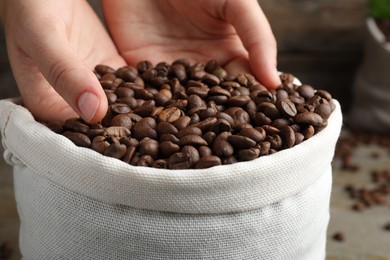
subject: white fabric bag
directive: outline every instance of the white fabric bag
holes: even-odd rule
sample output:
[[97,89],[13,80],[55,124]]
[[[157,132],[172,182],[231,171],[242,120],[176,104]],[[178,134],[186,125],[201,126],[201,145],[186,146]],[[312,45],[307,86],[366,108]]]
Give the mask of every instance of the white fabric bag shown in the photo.
[[292,148],[250,161],[199,170],[175,171],[142,167],[134,167],[116,159],[103,156],[90,149],[78,147],[65,137],[56,134],[35,120],[26,109],[10,100],[2,100],[0,104],[0,125],[6,161],[14,166],[14,176],[17,207],[21,222],[20,233],[20,248],[24,259],[171,259],[284,259],[313,260],[325,258],[326,233],[329,217],[329,206],[332,178],[331,162],[342,122],[342,118],[339,104],[335,100],[336,108],[328,121],[328,126],[310,139]]

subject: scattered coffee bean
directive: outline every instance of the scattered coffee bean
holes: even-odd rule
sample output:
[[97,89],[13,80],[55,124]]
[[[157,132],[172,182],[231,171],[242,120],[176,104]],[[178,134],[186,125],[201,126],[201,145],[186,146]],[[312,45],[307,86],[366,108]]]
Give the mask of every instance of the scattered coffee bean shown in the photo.
[[341,242],[345,241],[345,237],[344,233],[340,232],[336,232],[333,236],[333,239],[336,241]]

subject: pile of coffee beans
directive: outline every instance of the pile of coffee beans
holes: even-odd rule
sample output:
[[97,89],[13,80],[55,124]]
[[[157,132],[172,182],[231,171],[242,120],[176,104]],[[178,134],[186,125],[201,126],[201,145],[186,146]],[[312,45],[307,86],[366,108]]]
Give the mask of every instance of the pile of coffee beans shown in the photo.
[[282,85],[275,90],[269,90],[261,84],[250,74],[229,75],[214,59],[205,64],[197,63],[192,65],[185,59],[179,59],[170,64],[163,62],[154,65],[148,61],[141,61],[135,67],[127,66],[115,70],[107,65],[96,65],[95,72],[107,96],[109,107],[107,114],[100,123],[91,125],[79,118],[69,119],[62,125],[52,123],[46,124],[56,132],[62,134],[79,146],[90,148],[104,155],[116,158],[135,166],[143,166],[172,169],[206,168],[224,164],[230,164],[241,161],[247,161],[295,146],[308,139],[327,126],[327,120],[335,107],[330,94],[324,90],[316,90],[308,84],[294,85],[294,76],[286,73],[281,74]]

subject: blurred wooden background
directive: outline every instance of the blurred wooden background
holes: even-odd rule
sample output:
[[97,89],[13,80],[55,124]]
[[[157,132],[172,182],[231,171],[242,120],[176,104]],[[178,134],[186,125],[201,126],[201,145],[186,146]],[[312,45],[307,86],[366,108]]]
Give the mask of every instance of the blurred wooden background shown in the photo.
[[[278,43],[279,54],[278,58],[279,70],[293,73],[305,83],[311,84],[316,88],[328,89],[335,97],[341,101],[345,112],[351,103],[349,97],[355,71],[361,61],[364,30],[364,21],[366,14],[366,0],[258,0],[271,25]],[[12,97],[18,94],[14,81],[11,75],[4,42],[4,35],[1,33],[0,46],[0,98]],[[101,13],[98,0],[89,0],[100,15]]]

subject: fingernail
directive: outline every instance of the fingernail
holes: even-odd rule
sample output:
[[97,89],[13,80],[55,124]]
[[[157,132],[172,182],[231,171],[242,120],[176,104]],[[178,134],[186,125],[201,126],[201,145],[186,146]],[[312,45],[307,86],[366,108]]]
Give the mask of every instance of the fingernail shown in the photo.
[[89,121],[94,117],[99,106],[99,98],[95,95],[90,92],[84,92],[80,97],[78,101],[78,106],[82,116],[84,120]]

